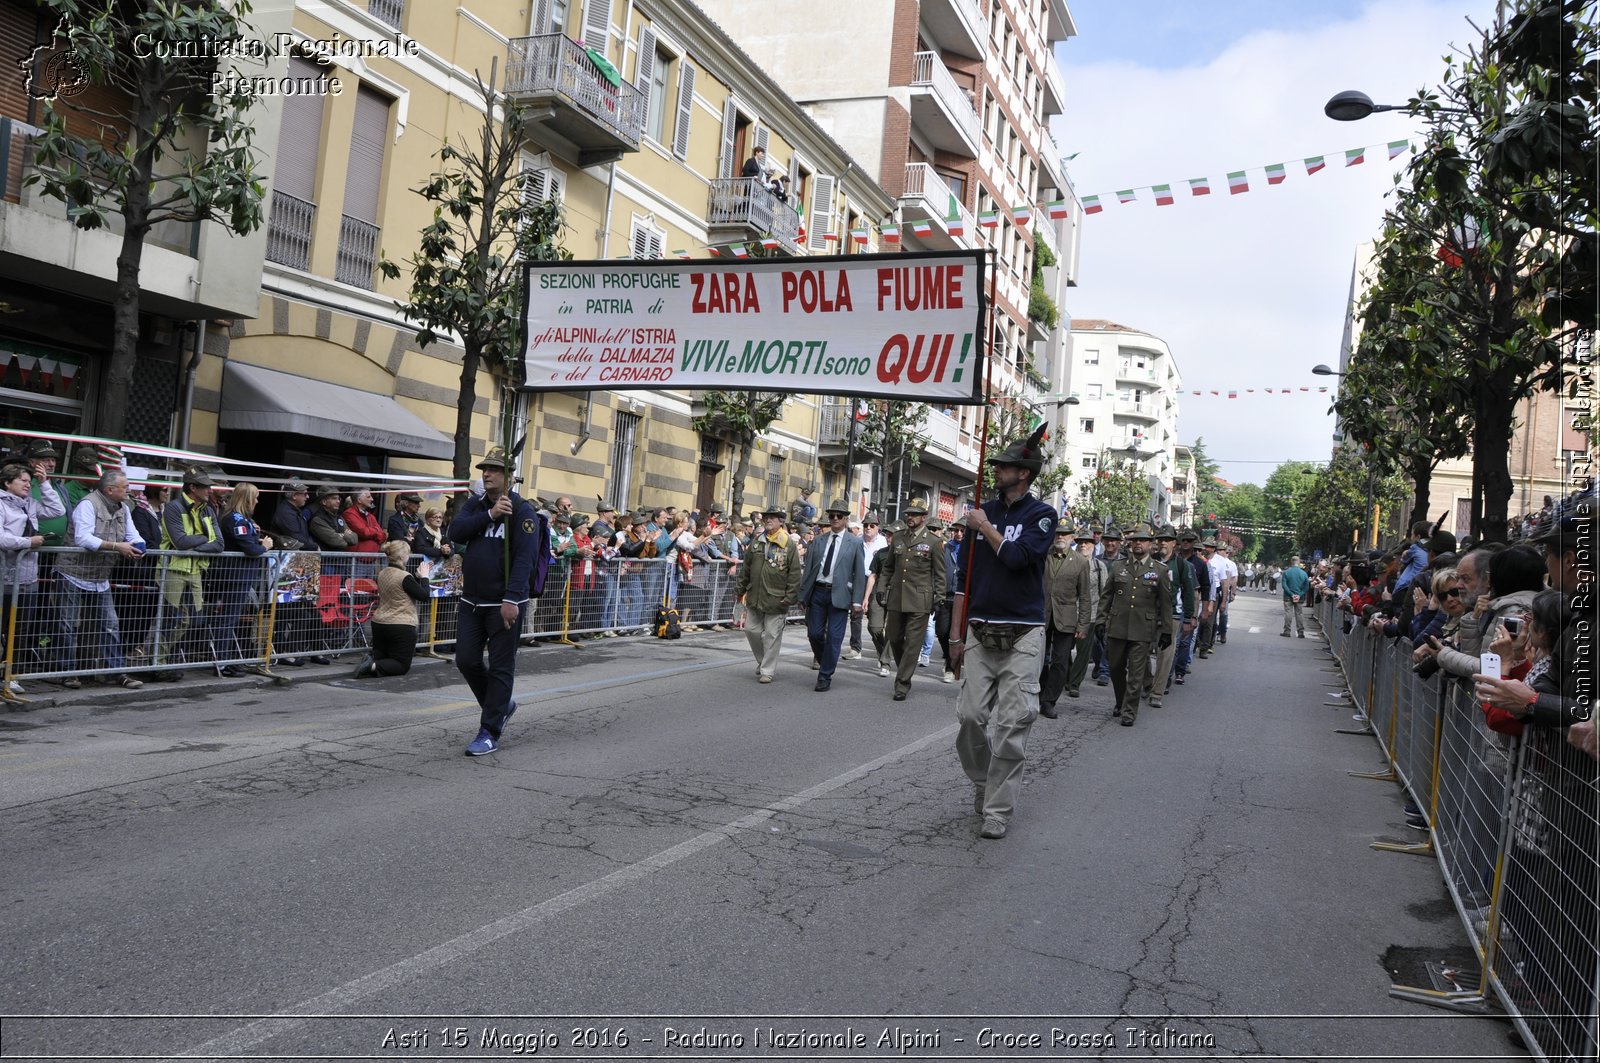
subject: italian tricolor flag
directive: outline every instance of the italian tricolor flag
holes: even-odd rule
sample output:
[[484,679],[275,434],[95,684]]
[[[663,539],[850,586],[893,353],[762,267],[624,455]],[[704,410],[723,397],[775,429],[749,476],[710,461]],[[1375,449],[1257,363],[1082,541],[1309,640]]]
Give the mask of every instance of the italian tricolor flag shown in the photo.
[[840,238],[838,234],[831,232],[823,234],[823,240],[828,243],[834,243],[839,242]]
[[1051,203],[1047,207],[1047,213],[1050,218],[1054,220],[1058,220],[1067,218],[1070,212],[1070,208],[1065,200],[1059,200]]
[[1100,197],[1095,195],[1083,197],[1082,202],[1083,207],[1086,214],[1094,214],[1102,211],[1103,207],[1100,201]]
[[1267,165],[1265,171],[1269,185],[1275,185],[1283,182],[1286,177],[1286,172],[1285,165],[1280,163]]
[[780,245],[780,241],[775,237],[771,236],[766,236],[761,241],[761,245],[767,249],[777,249]]
[[1352,166],[1364,163],[1364,156],[1365,148],[1358,148],[1350,149],[1345,152],[1345,163],[1346,167]]
[[868,241],[868,234],[865,228],[857,228],[850,229],[850,235],[853,241],[857,244],[866,244]]
[[1324,168],[1326,164],[1324,156],[1319,156],[1304,158],[1304,163],[1307,175],[1313,174]]
[[1210,189],[1209,178],[1190,179],[1191,192],[1193,196],[1201,196],[1210,194]]
[[1388,157],[1391,161],[1396,158],[1410,147],[1408,140],[1401,140],[1387,143]]
[[950,236],[963,236],[965,231],[964,220],[958,215],[952,215],[947,221],[947,230]]
[[1248,191],[1249,189],[1245,171],[1229,172],[1228,176],[1230,194],[1240,194]]
[[1136,192],[1132,189],[1126,190],[1118,190],[1116,193],[1120,204],[1126,204],[1136,201]]
[[717,247],[708,247],[707,250],[708,254],[713,257],[721,257],[722,253]]
[[735,257],[740,258],[748,257],[748,250],[744,244],[731,245],[730,250]]
[[1155,201],[1158,206],[1172,205],[1174,202],[1174,197],[1170,185],[1164,184],[1153,186],[1152,190],[1155,197]]
[[686,250],[674,250],[673,255],[679,259],[687,259],[691,258],[690,252]]
[[987,211],[981,213],[978,218],[979,225],[983,227],[994,228],[998,227],[999,219],[999,215],[998,211]]
[[911,226],[912,233],[920,238],[932,235],[932,225],[928,222],[913,222]]
[[1013,208],[1012,213],[1012,217],[1015,224],[1022,225],[1030,224],[1032,219],[1032,208],[1027,206]]
[[883,240],[888,243],[898,243],[900,239],[899,229],[895,226],[883,226],[880,231]]

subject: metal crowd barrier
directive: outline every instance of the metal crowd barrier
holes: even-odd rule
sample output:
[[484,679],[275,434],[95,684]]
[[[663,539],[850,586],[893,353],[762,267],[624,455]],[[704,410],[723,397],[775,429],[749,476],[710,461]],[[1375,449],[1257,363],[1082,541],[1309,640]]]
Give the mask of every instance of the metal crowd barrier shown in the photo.
[[1391,995],[1456,1010],[1482,1012],[1498,1004],[1514,1022],[1530,1051],[1539,1059],[1595,1059],[1600,1047],[1600,764],[1567,743],[1562,729],[1530,726],[1516,739],[1490,730],[1470,683],[1441,674],[1425,680],[1413,674],[1409,639],[1390,640],[1358,624],[1346,635],[1334,604],[1323,602],[1317,617],[1332,641],[1357,705],[1369,714],[1375,736],[1392,767],[1394,777],[1428,815],[1429,842],[1411,846],[1374,842],[1375,848],[1432,855],[1481,964],[1477,985],[1453,988],[1392,986]]
[[[387,562],[381,554],[275,550],[257,557],[150,550],[140,559],[118,559],[102,591],[81,588],[72,578],[74,560],[89,556],[71,547],[19,552],[10,577],[0,591],[0,637],[4,637],[2,697],[13,697],[12,685],[29,679],[64,681],[234,666],[266,672],[283,659],[364,653],[370,644],[370,619],[378,603],[377,574]],[[524,612],[522,638],[572,641],[572,637],[651,631],[661,602],[673,601],[685,626],[733,625],[736,619],[733,570],[727,561],[697,562],[687,569],[671,560],[559,559],[552,564],[543,595]],[[418,651],[437,657],[454,642],[460,591],[460,559],[449,558],[429,563],[430,600],[417,606]],[[414,573],[424,559],[412,557]]]

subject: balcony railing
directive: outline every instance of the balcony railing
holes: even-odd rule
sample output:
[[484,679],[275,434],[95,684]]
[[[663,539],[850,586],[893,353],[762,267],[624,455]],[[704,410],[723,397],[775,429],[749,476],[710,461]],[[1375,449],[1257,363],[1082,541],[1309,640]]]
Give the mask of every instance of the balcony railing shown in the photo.
[[1117,379],[1149,383],[1155,383],[1159,381],[1155,370],[1151,368],[1140,368],[1129,365],[1121,365],[1117,371]]
[[945,66],[939,54],[934,52],[917,52],[914,57],[914,68],[911,84],[912,88],[927,88],[938,99],[951,121],[963,135],[969,146],[975,150],[980,140],[980,121],[972,102],[966,91],[958,84]]
[[[1045,90],[1045,114],[1061,114],[1065,111],[1066,99],[1063,81],[1053,55],[1047,50],[1043,71],[1043,82]],[[1055,106],[1051,106],[1052,98],[1055,102]]]
[[825,445],[848,445],[852,413],[856,402],[852,400],[844,402],[830,402],[821,407],[819,443]]
[[1160,419],[1160,411],[1155,403],[1139,403],[1118,399],[1114,405],[1114,413],[1118,415],[1146,418],[1153,421]]
[[556,128],[581,148],[601,147],[629,151],[637,150],[646,118],[642,95],[626,80],[616,85],[581,45],[559,33],[511,39],[509,46],[506,93],[522,100],[563,100],[605,134],[603,144],[569,124]]
[[398,30],[401,26],[404,7],[404,0],[369,0],[369,13],[394,28]]
[[936,40],[947,50],[973,57],[983,57],[987,32],[987,23],[975,0],[923,0],[920,13],[923,22],[932,29]]
[[710,184],[707,213],[707,228],[739,227],[749,230],[752,235],[770,235],[779,240],[782,247],[792,252],[798,247],[799,215],[789,204],[781,201],[756,178],[728,178],[712,180]]
[[378,242],[380,230],[376,225],[346,215],[342,217],[339,245],[336,258],[335,279],[340,282],[371,290],[374,285],[373,276],[377,261]]
[[310,251],[316,205],[275,189],[272,194],[265,258],[269,261],[300,270],[310,270]]
[[904,191],[901,196],[902,204],[912,211],[918,211],[939,224],[941,229],[947,230],[951,227],[950,212],[952,203],[963,228],[963,236],[951,237],[959,247],[976,247],[975,218],[960,200],[950,190],[934,167],[926,163],[911,163],[906,166]]

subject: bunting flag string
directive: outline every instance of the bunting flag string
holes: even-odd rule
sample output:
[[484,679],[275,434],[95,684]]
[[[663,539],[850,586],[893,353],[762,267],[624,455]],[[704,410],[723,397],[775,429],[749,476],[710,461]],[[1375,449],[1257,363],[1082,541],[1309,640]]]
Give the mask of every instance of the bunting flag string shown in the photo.
[[[997,229],[1003,217],[1026,229],[1040,212],[1053,221],[1070,217],[1072,204],[1064,198],[1052,201],[978,212],[974,221],[979,228]],[[1175,205],[1174,181],[1082,196],[1079,201],[1085,215],[1102,213],[1111,199],[1122,205],[1140,202],[1139,192],[1149,190],[1156,206]],[[1250,192],[1249,171],[1262,170],[1267,186],[1276,186],[1288,180],[1288,163],[1278,162],[1226,172],[1230,196]],[[898,222],[892,216],[876,226],[882,245],[900,245],[903,230],[920,238],[933,235],[933,223],[925,221]],[[758,240],[705,247],[708,256],[745,258],[757,247],[773,251],[782,245],[777,238],[769,235]],[[871,225],[857,225],[844,234],[829,232],[821,234],[825,245],[838,245],[847,239],[857,247],[869,244]],[[967,226],[953,195],[950,204],[950,216],[942,222],[947,233],[954,237],[967,236]],[[1198,176],[1175,184],[1187,184],[1191,198],[1211,195],[1211,178]],[[1301,160],[1307,177],[1325,169],[1329,155],[1337,159],[1341,152],[1306,157]],[[1369,146],[1342,150],[1346,167],[1364,164]],[[1396,140],[1383,145],[1391,162],[1413,146],[1409,140]],[[674,250],[668,253],[679,260],[692,258],[689,250]],[[796,237],[803,244],[807,238],[803,219]]]
[[1213,396],[1237,399],[1243,395],[1253,395],[1259,393],[1284,396],[1303,393],[1318,394],[1325,394],[1336,389],[1325,386],[1305,386],[1307,387],[1207,389],[1178,389],[1177,395],[1189,394],[1196,396]]

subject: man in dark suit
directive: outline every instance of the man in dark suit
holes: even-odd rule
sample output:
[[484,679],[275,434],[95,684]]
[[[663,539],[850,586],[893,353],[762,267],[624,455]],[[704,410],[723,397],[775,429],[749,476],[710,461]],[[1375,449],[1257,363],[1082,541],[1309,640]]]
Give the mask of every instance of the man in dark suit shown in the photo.
[[817,536],[807,549],[799,599],[806,604],[808,633],[819,673],[814,689],[819,692],[828,691],[839,658],[850,615],[861,612],[866,586],[865,551],[862,539],[848,531],[849,503],[837,498],[828,508],[829,530]]

